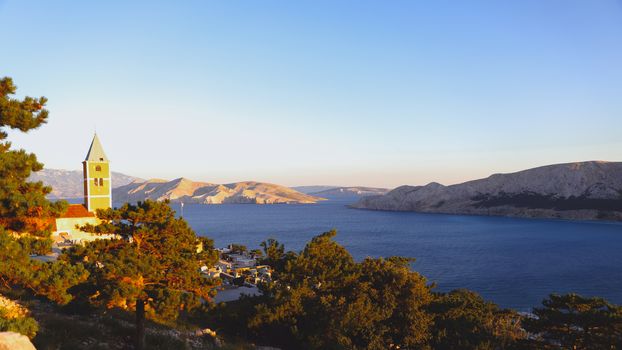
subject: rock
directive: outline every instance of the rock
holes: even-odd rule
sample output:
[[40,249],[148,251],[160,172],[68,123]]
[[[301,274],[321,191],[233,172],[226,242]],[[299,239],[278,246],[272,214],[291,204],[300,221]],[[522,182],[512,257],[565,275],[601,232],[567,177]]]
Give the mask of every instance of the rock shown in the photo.
[[302,204],[315,203],[323,198],[304,194],[283,186],[272,184],[248,181],[228,184],[217,184],[198,182],[183,178],[170,181],[155,179],[140,183],[132,183],[112,190],[112,196],[115,201],[122,202],[132,202],[143,201],[147,199],[158,200],[163,200],[167,199],[173,202],[213,204],[231,203],[236,204],[273,204],[296,203]]
[[381,196],[365,197],[352,206],[364,209],[426,212],[433,213],[491,215],[577,219],[599,219],[622,220],[622,162],[607,162],[593,161],[545,166],[509,174],[496,174],[486,178],[449,186],[433,183],[423,186],[401,186]]
[[386,194],[389,190],[384,188],[364,187],[337,187],[315,192],[309,193],[309,194],[320,197],[334,200],[347,199],[357,199],[369,196],[380,195]]
[[[46,185],[52,187],[52,192],[47,196],[52,199],[65,198],[82,198],[84,194],[83,182],[84,183],[82,170],[71,170],[49,169],[46,168],[31,175],[28,180],[34,182],[41,181]],[[115,172],[112,172],[112,181],[113,187],[119,187],[134,182],[139,182],[145,180],[131,176]]]
[[0,350],[37,350],[34,346],[26,336],[18,333],[10,332],[0,332]]

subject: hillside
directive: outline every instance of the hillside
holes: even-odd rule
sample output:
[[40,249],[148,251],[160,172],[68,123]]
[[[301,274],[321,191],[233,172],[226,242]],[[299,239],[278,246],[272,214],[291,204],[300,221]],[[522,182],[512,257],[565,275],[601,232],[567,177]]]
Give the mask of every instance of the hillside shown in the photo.
[[337,186],[317,185],[312,185],[308,186],[299,186],[289,187],[299,192],[307,194],[311,194],[327,190],[333,189],[339,187]]
[[490,215],[553,218],[622,220],[622,162],[611,162],[591,161],[544,166],[508,174],[495,174],[487,178],[449,186],[433,183],[423,186],[401,186],[384,195],[363,198],[351,207],[364,209],[406,211],[437,213]]
[[[78,198],[83,197],[84,192],[83,183],[83,174],[82,170],[70,170],[48,169],[44,169],[35,173],[30,176],[29,181],[42,181],[44,184],[52,187],[53,191],[48,197],[52,199],[57,199]],[[112,172],[112,183],[113,187],[119,187],[135,181],[145,181],[142,179],[115,172]]]
[[388,192],[389,190],[384,188],[362,187],[336,187],[323,190],[316,192],[311,192],[310,195],[318,196],[324,198],[337,200],[340,199],[357,199],[369,196],[382,195]]
[[113,197],[115,202],[134,202],[147,199],[162,200],[168,199],[174,202],[214,204],[232,203],[241,204],[292,204],[296,203],[303,204],[315,203],[323,198],[301,193],[292,189],[278,185],[251,181],[227,184],[216,184],[201,182],[195,182],[184,178],[180,178],[171,181],[154,179],[141,183],[133,183],[113,189]]

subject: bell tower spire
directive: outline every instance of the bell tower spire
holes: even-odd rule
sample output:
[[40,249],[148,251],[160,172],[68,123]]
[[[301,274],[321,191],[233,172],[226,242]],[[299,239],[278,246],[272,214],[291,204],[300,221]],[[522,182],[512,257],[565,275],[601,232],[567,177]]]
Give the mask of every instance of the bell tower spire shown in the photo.
[[104,151],[100,141],[96,133],[95,133],[91,144],[83,164],[84,184],[84,194],[85,206],[89,212],[94,212],[98,209],[112,208],[111,193],[111,179],[109,161]]

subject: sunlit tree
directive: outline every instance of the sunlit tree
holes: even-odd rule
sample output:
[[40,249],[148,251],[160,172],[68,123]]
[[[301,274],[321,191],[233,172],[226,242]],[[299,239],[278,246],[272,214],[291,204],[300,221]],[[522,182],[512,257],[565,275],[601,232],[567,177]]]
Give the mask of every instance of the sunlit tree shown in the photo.
[[552,294],[542,302],[543,306],[532,310],[536,317],[525,320],[525,328],[536,336],[535,342],[541,347],[561,345],[561,347],[569,349],[622,349],[622,307],[612,304],[601,298],[589,298],[574,294],[559,295]]
[[285,348],[316,349],[379,349],[420,347],[426,344],[429,334],[430,317],[423,308],[432,298],[424,278],[409,269],[409,259],[398,258],[380,259],[366,259],[360,263],[356,262],[345,248],[332,240],[337,232],[331,231],[313,238],[299,255],[284,254],[280,245],[273,241],[264,245],[267,255],[285,261],[283,269],[278,272],[278,281],[264,286],[264,295],[248,325],[260,339]]
[[144,324],[145,316],[157,321],[165,322],[177,319],[181,312],[191,310],[210,300],[218,281],[203,276],[200,272],[200,267],[204,265],[212,266],[216,261],[217,255],[209,241],[199,239],[184,220],[176,217],[168,202],[144,201],[135,205],[127,204],[118,209],[98,210],[98,217],[103,220],[102,224],[95,226],[85,226],[84,230],[96,233],[106,233],[118,235],[118,239],[100,240],[71,248],[62,259],[74,263],[82,262],[90,273],[90,279],[80,288],[80,293],[97,306],[134,310],[136,314],[137,332],[136,345],[138,349],[144,348]]
[[37,245],[34,239],[30,241],[39,252],[49,249],[50,218],[62,213],[66,208],[66,202],[51,203],[45,196],[51,192],[51,188],[46,186],[41,182],[32,182],[26,181],[32,172],[41,170],[43,166],[32,153],[28,153],[22,149],[16,150],[11,148],[11,142],[7,141],[8,134],[7,130],[11,129],[26,133],[41,126],[47,121],[48,112],[44,107],[47,101],[45,97],[34,98],[26,97],[19,99],[12,97],[16,91],[16,87],[11,79],[6,77],[0,80],[0,225],[18,234],[26,234],[30,237],[34,237],[47,243]]
[[22,99],[13,98],[16,88],[11,78],[1,78],[0,83],[0,281],[5,288],[22,287],[59,303],[66,304],[71,298],[66,289],[85,279],[88,274],[80,264],[73,266],[63,262],[47,263],[31,259],[29,254],[47,252],[50,247],[50,225],[54,217],[61,213],[67,207],[65,202],[50,203],[45,196],[52,190],[39,182],[27,182],[31,173],[42,169],[43,165],[37,161],[36,156],[23,150],[13,150],[8,139],[7,128],[27,133],[47,122],[48,112],[44,107],[46,101],[45,97],[36,98],[26,97]]

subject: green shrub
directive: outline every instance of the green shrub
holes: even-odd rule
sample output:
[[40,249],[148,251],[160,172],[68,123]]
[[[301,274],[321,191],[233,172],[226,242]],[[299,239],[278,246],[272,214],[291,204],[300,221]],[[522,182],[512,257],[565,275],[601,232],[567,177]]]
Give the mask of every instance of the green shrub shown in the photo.
[[32,339],[36,334],[39,329],[39,325],[33,318],[29,317],[8,318],[6,310],[0,308],[0,331],[10,331],[22,334],[27,336]]

